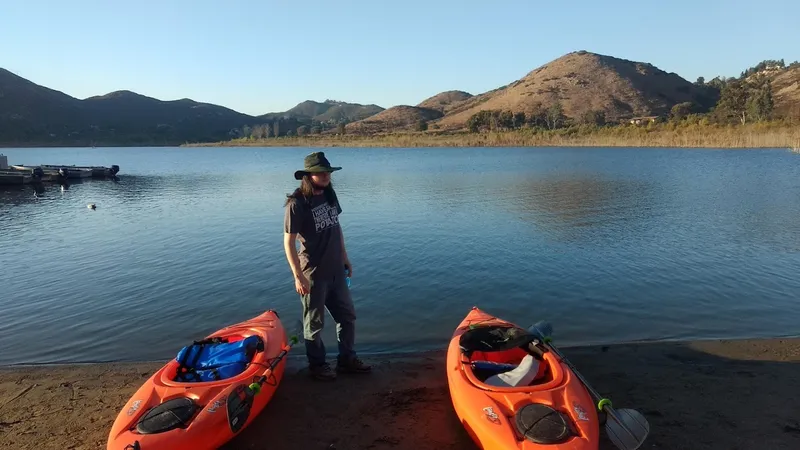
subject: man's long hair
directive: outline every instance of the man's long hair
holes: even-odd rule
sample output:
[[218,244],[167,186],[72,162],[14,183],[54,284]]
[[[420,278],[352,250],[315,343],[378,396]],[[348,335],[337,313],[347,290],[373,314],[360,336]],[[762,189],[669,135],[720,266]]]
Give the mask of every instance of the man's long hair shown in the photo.
[[[291,201],[296,200],[300,201],[301,200],[310,204],[310,200],[313,195],[314,185],[309,174],[304,174],[301,180],[300,185],[293,193],[287,194],[287,198],[284,206],[288,205]],[[323,189],[323,193],[329,205],[335,206],[337,198],[332,182],[328,182],[330,183]]]

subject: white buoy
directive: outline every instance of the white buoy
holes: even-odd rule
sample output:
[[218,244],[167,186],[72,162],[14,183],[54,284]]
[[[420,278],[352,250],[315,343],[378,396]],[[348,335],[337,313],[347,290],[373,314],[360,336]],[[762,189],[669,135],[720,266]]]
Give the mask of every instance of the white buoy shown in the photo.
[[93,210],[96,209],[96,205],[93,203],[91,203],[87,205],[87,209],[88,208]]

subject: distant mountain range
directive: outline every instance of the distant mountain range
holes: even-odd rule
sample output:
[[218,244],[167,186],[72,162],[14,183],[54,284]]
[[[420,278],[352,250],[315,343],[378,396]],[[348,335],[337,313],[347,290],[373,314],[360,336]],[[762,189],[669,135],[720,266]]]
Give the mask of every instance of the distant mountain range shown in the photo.
[[[31,82],[4,69],[0,69],[0,146],[56,145],[173,145],[188,142],[216,142],[246,135],[261,137],[310,133],[332,133],[341,132],[363,134],[420,129],[458,130],[465,127],[470,117],[482,110],[506,110],[516,113],[537,114],[558,102],[565,117],[580,117],[601,112],[606,121],[615,122],[639,116],[667,115],[674,105],[690,101],[702,112],[715,106],[720,94],[714,83],[690,82],[674,73],[668,73],[652,65],[579,50],[567,54],[531,71],[522,78],[507,85],[476,95],[456,90],[443,92],[414,105],[399,105],[386,109],[375,104],[365,105],[332,100],[302,102],[288,111],[252,116],[217,105],[187,100],[163,101],[128,91],[118,91],[82,100]],[[800,116],[800,64],[763,68],[771,79],[776,113]]]

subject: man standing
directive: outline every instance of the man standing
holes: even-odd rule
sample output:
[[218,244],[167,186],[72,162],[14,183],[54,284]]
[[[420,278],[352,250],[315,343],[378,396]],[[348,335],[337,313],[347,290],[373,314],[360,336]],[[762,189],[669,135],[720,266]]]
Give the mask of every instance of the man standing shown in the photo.
[[[326,361],[326,351],[320,334],[323,328],[326,307],[336,323],[338,346],[337,371],[349,373],[368,373],[372,369],[358,358],[354,350],[355,330],[355,311],[345,277],[346,268],[352,278],[353,270],[345,248],[343,234],[338,220],[342,210],[330,180],[331,174],[342,167],[332,167],[323,152],[314,152],[305,157],[303,169],[295,172],[295,179],[301,181],[300,185],[293,193],[288,195],[285,205],[284,234],[284,248],[295,282],[295,288],[302,299],[305,346],[311,375],[318,380],[333,380],[337,376]],[[300,254],[295,248],[298,237],[301,244]]]

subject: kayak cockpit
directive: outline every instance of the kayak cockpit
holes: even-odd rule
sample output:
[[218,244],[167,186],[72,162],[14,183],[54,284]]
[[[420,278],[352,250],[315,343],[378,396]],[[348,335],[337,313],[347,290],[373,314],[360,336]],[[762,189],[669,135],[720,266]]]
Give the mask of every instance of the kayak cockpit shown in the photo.
[[467,379],[477,387],[487,390],[502,391],[522,391],[527,392],[551,389],[561,383],[563,378],[563,370],[557,358],[543,347],[536,338],[523,329],[506,325],[473,326],[462,334],[459,341],[462,367]]
[[192,385],[212,384],[219,382],[229,382],[233,379],[250,377],[264,370],[264,365],[259,363],[266,346],[265,338],[258,334],[232,334],[203,339],[183,347],[177,354],[164,368],[162,372],[161,381],[167,385],[187,384]]

